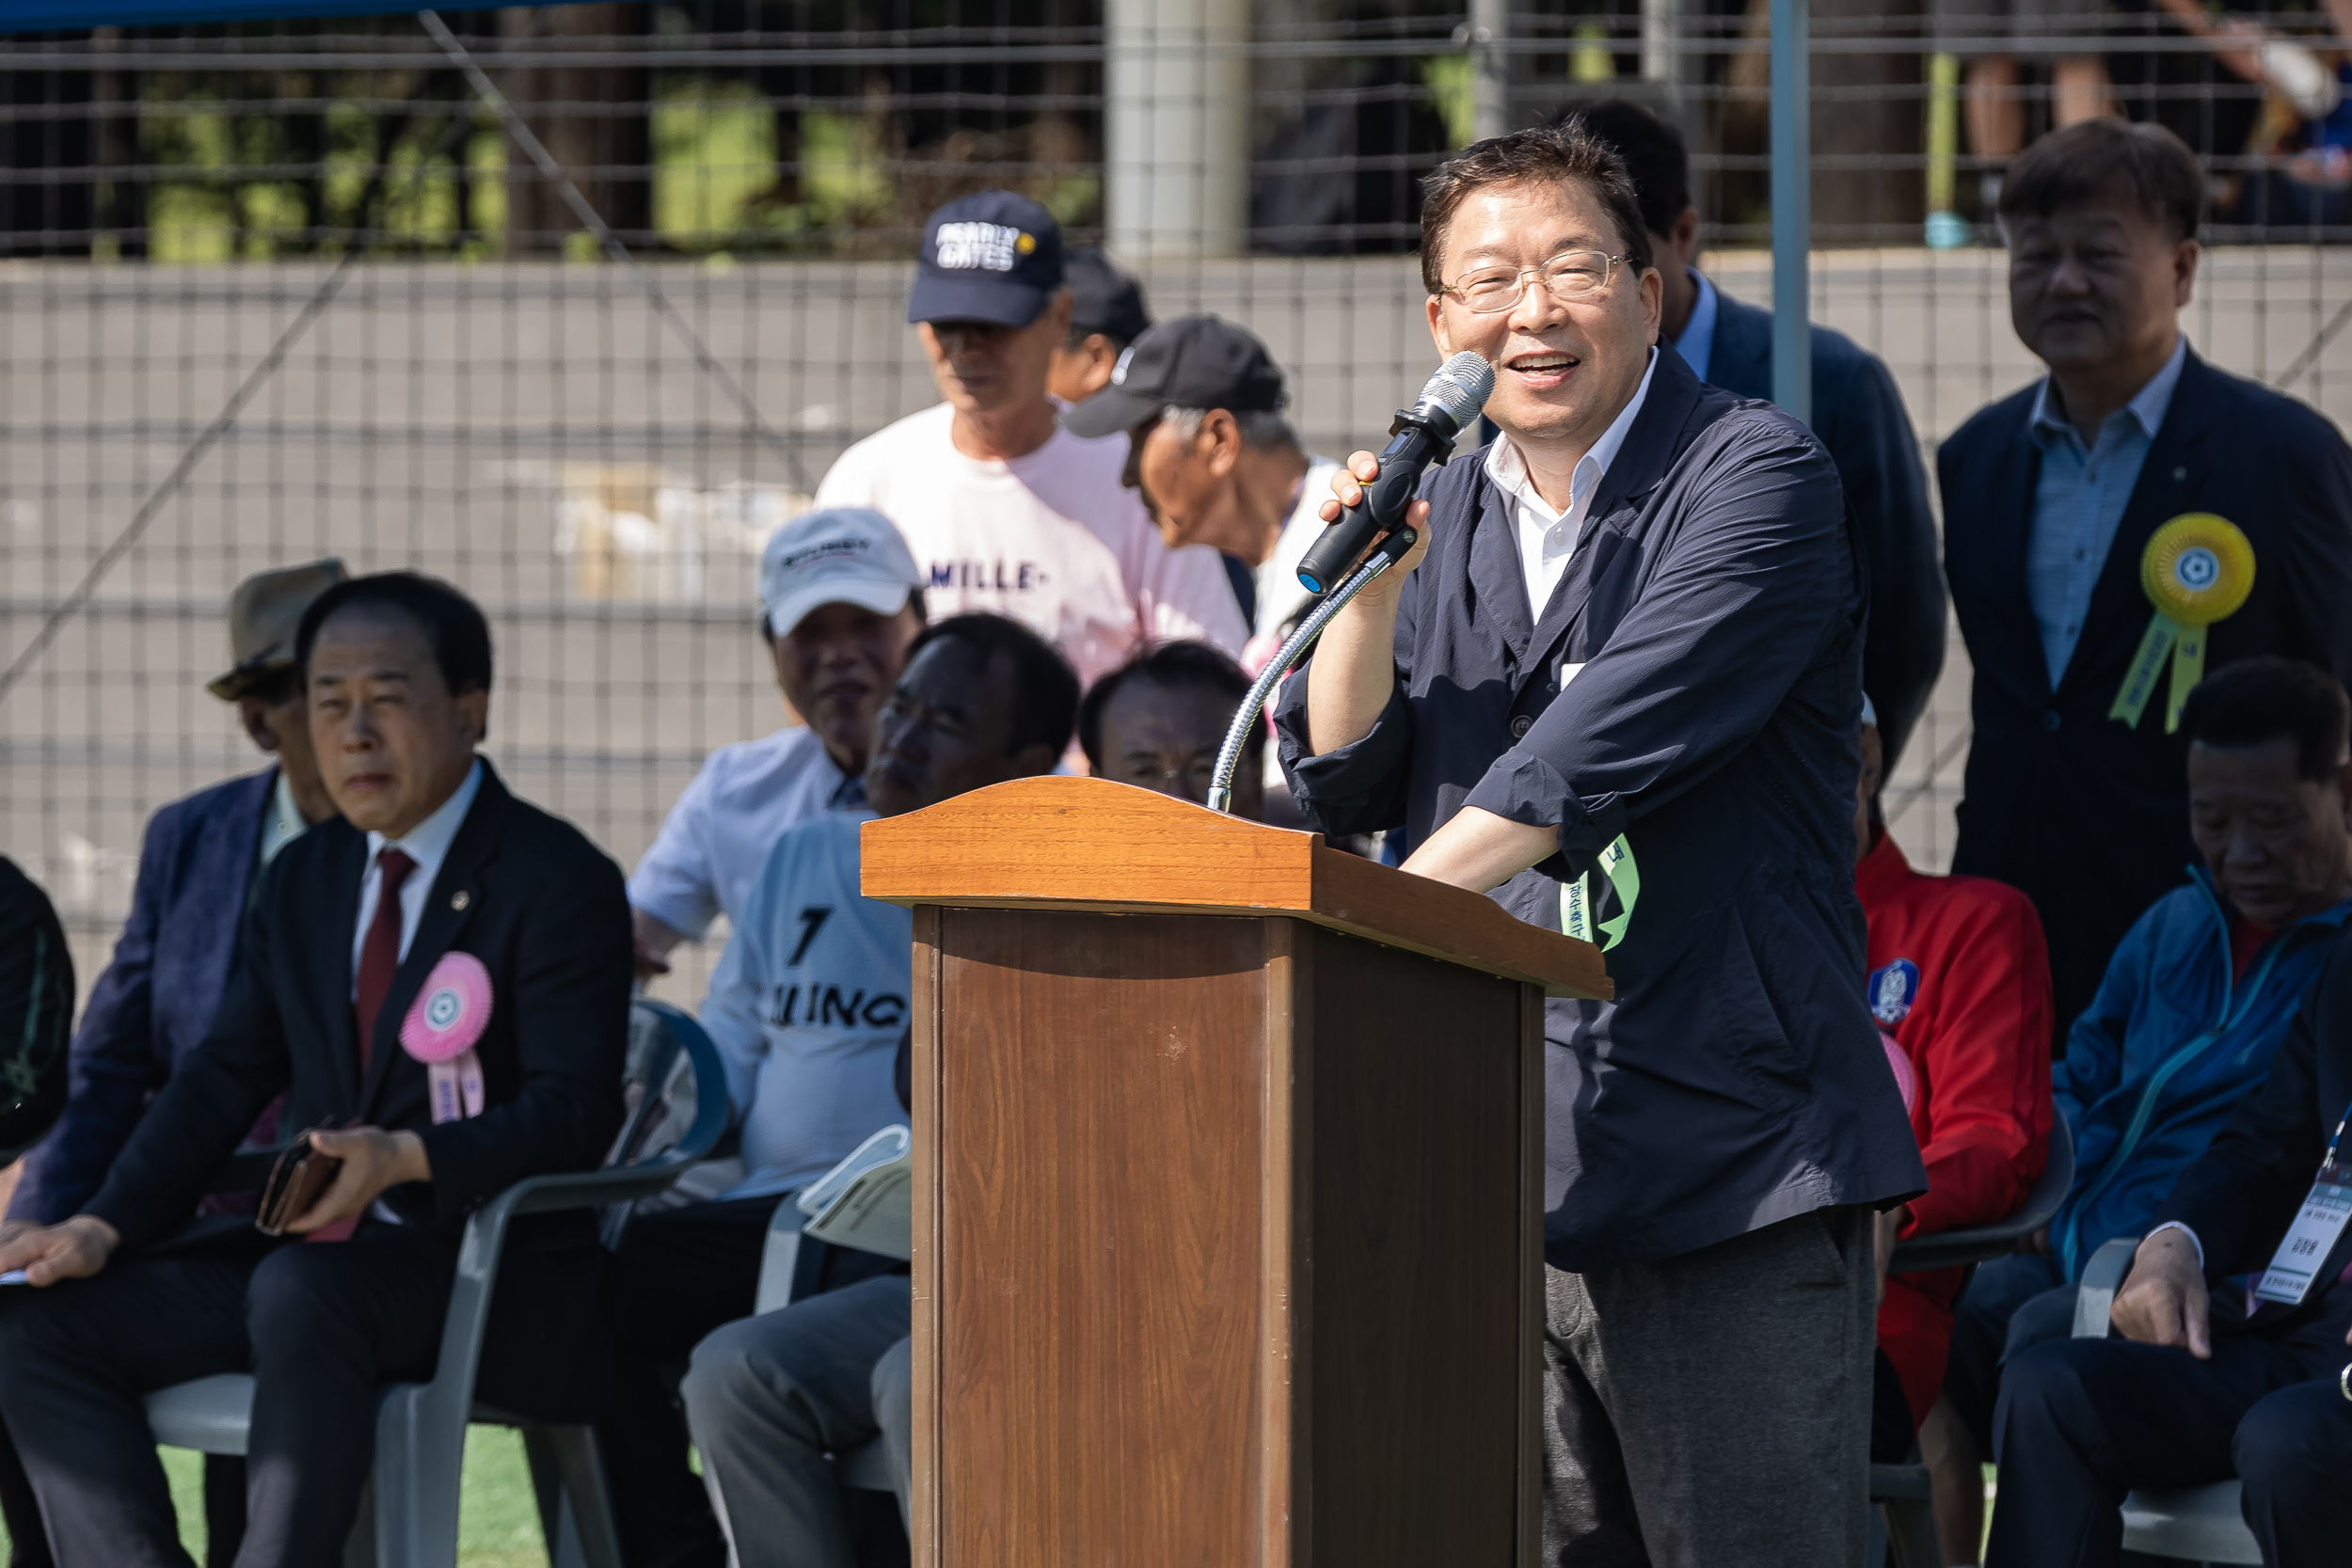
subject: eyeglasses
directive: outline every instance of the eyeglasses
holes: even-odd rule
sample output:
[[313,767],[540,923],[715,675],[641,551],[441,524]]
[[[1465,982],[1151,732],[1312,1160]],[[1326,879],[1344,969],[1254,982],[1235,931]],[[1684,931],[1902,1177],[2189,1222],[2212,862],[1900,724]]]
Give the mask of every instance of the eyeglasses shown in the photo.
[[1486,267],[1465,275],[1439,291],[1474,314],[1496,314],[1515,308],[1524,296],[1527,277],[1534,277],[1558,300],[1590,296],[1607,287],[1616,266],[1628,259],[1589,250],[1561,252],[1537,268]]

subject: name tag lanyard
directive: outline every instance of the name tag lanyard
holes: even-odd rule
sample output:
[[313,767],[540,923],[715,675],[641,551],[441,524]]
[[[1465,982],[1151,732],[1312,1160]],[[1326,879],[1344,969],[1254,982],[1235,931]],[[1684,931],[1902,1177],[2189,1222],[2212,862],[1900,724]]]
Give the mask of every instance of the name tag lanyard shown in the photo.
[[2291,1307],[2300,1305],[2352,1215],[2352,1169],[2339,1164],[2335,1156],[2347,1124],[2352,1124],[2352,1106],[2348,1106],[2330,1138],[2323,1163],[2288,1231],[2254,1290],[2256,1298]]

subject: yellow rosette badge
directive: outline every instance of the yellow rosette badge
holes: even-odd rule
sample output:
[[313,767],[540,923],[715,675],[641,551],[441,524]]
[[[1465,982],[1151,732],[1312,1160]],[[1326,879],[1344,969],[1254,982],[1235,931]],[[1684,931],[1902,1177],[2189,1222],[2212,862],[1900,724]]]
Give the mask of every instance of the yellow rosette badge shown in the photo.
[[2256,562],[2253,548],[2242,531],[2220,515],[2192,512],[2163,524],[2151,538],[2141,562],[2141,582],[2154,612],[2108,717],[2137,726],[2169,653],[2172,670],[2166,716],[2166,732],[2175,732],[2187,693],[2203,677],[2207,628],[2243,607],[2253,585]]

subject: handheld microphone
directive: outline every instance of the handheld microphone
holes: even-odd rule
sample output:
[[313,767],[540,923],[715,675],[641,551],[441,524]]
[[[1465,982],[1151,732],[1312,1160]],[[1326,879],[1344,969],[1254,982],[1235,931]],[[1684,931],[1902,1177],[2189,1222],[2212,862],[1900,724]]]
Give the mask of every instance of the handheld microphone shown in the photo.
[[1342,579],[1370,545],[1399,529],[1427,467],[1443,464],[1458,433],[1477,416],[1494,388],[1493,366],[1475,353],[1464,352],[1451,356],[1428,380],[1412,408],[1398,411],[1391,429],[1391,442],[1379,455],[1379,475],[1363,488],[1362,499],[1330,525],[1308,551],[1297,571],[1298,581],[1318,595]]

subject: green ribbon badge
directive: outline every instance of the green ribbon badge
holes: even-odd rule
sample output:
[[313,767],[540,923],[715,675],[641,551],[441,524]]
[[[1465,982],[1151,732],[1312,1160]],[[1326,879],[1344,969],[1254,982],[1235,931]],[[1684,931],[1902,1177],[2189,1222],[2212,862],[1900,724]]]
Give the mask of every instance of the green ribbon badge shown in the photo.
[[2166,709],[2166,732],[2174,734],[2186,695],[2203,677],[2208,626],[2236,612],[2245,603],[2254,582],[2255,558],[2249,540],[2235,525],[2213,513],[2190,513],[2169,519],[2152,535],[2141,562],[2141,583],[2154,611],[2107,717],[2137,727],[2169,655],[2171,676]]
[[[1641,885],[1637,863],[1626,837],[1620,833],[1600,854],[1597,863],[1616,895],[1621,912],[1599,926],[1602,951],[1613,948],[1623,938],[1637,903]],[[1590,872],[1564,884],[1562,894],[1562,929],[1571,938],[1588,942],[1594,941],[1591,917]]]

